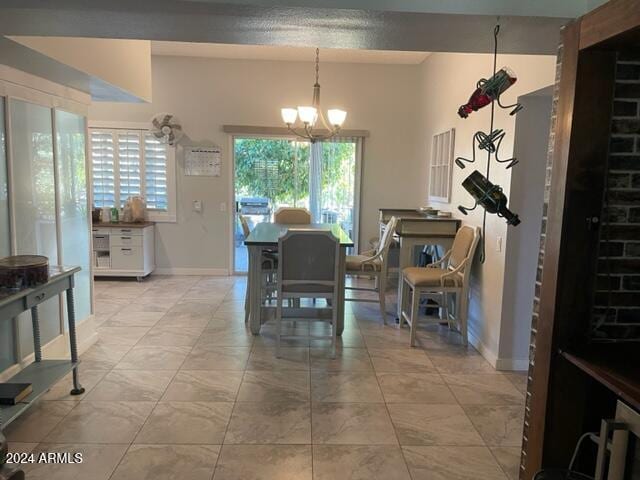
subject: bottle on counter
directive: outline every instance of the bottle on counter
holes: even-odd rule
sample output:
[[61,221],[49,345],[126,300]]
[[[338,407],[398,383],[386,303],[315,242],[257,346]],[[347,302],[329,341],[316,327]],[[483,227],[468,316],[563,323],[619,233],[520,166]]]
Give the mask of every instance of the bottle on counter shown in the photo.
[[111,210],[111,223],[118,223],[119,221],[119,211],[117,207],[112,207]]

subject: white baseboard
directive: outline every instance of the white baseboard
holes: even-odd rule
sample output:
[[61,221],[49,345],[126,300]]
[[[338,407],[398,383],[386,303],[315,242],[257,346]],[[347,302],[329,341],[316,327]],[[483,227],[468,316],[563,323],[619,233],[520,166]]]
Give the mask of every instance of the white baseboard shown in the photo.
[[529,359],[527,358],[524,359],[520,358],[498,358],[496,364],[496,369],[502,371],[527,371],[529,367]]
[[166,268],[156,268],[152,273],[152,275],[188,275],[225,276],[229,276],[229,270],[221,268],[206,268],[172,267]]
[[[83,353],[97,341],[98,337],[95,326],[94,317],[92,315],[76,326],[76,336],[79,356]],[[46,344],[42,346],[42,355],[44,359],[66,359],[70,358],[69,336],[66,331],[65,333],[56,337]],[[8,368],[0,373],[0,382],[6,381],[25,367],[32,363],[36,359],[33,353],[24,358],[23,361]]]
[[492,351],[476,336],[472,332],[468,332],[469,341],[487,361],[492,366],[497,370],[502,371],[524,371],[528,370],[529,364],[529,358],[500,358]]
[[497,369],[498,358],[496,354],[491,350],[475,335],[469,329],[468,333],[468,337],[469,343],[475,347],[478,351],[487,361],[490,365]]

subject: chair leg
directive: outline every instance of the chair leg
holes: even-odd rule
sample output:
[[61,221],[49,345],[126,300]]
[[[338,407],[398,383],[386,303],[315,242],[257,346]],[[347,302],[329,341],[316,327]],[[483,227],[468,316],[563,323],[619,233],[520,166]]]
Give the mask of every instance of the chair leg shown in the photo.
[[386,294],[385,296],[386,288],[386,279],[382,276],[378,277],[378,292],[380,309],[383,322],[385,326],[387,323],[386,300]]
[[420,293],[417,287],[414,287],[411,305],[411,311],[410,316],[411,320],[410,325],[410,346],[413,347],[415,346],[416,331],[418,320],[419,315],[420,299]]
[[409,287],[406,283],[403,275],[401,273],[399,280],[400,281],[399,294],[398,302],[400,302],[399,315],[399,321],[398,328],[403,328],[404,320],[402,314],[408,307],[408,303]]
[[461,298],[460,303],[459,321],[462,338],[464,347],[468,345],[468,327],[467,323],[468,315],[468,293],[463,290],[459,294]]
[[280,358],[280,346],[281,342],[282,322],[282,304],[283,300],[280,294],[277,298],[276,317],[276,358]]
[[250,310],[250,277],[248,274],[247,279],[247,283],[245,293],[245,315],[244,322],[245,320],[245,325],[248,324],[249,320]]
[[332,308],[332,358],[335,359],[336,357],[337,331],[337,308],[333,307]]

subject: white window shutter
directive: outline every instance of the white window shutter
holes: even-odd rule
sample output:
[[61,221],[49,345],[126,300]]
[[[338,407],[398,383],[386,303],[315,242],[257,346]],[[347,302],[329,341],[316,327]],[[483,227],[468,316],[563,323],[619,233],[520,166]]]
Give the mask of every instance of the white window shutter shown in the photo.
[[144,136],[145,143],[144,144],[145,196],[147,207],[152,210],[168,211],[168,185],[167,183],[168,145],[161,143],[153,134],[147,133]]
[[114,207],[116,199],[116,186],[114,170],[115,166],[115,152],[114,137],[112,132],[100,130],[92,130],[90,138],[91,144],[92,177],[93,185],[93,201],[95,206],[100,208],[105,207]]

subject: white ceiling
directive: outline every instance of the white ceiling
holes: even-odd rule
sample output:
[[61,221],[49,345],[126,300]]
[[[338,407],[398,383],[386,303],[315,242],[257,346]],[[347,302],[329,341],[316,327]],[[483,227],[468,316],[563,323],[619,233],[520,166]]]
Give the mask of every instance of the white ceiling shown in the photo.
[[[235,59],[294,61],[314,61],[315,55],[315,47],[302,47],[250,45],[157,41],[151,41],[151,55],[161,55]],[[324,49],[320,51],[321,62],[385,64],[399,64],[412,65],[419,64],[430,54],[427,52],[419,52],[375,50],[341,49]]]

